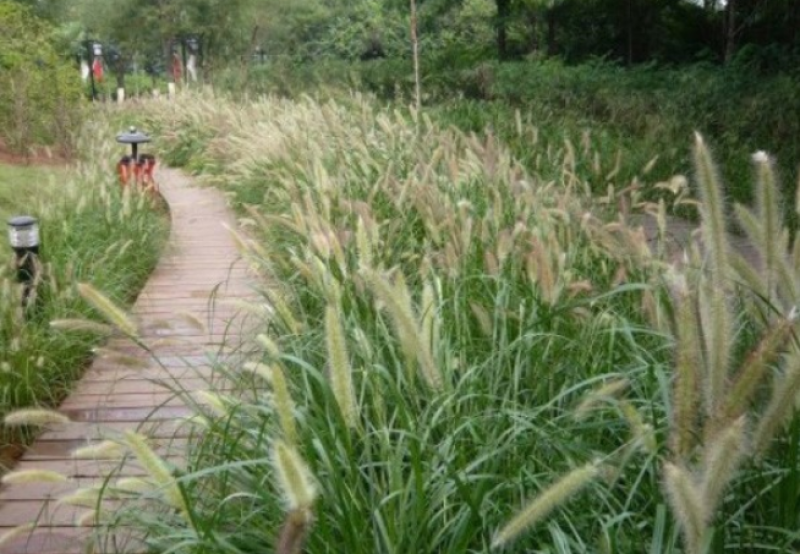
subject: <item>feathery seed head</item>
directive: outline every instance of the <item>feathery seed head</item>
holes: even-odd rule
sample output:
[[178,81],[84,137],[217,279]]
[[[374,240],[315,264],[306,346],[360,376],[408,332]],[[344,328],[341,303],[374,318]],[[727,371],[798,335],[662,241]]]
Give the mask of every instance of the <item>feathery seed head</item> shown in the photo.
[[173,507],[188,513],[184,497],[179,487],[165,461],[148,445],[145,437],[133,431],[126,431],[124,435],[126,443],[148,474],[163,491],[166,501]]
[[273,447],[273,461],[280,488],[283,494],[289,510],[309,510],[318,494],[310,473],[305,463],[295,449],[281,440],[275,440]]
[[253,362],[247,362],[241,366],[242,370],[253,374],[258,376],[264,380],[268,383],[272,383],[273,377],[273,372],[271,367],[265,364]]
[[61,413],[50,410],[38,409],[33,409],[18,410],[7,414],[4,419],[5,424],[11,426],[37,426],[62,425],[70,423],[70,419]]
[[96,309],[111,323],[128,336],[137,336],[138,332],[137,326],[133,319],[107,297],[91,285],[86,283],[80,283],[77,285],[80,295]]
[[264,334],[258,334],[256,339],[264,348],[268,355],[272,357],[276,358],[280,356],[280,349],[278,345],[268,336]]
[[67,505],[91,508],[97,506],[101,498],[101,488],[80,488],[58,499],[57,504],[60,505]]
[[54,471],[37,469],[31,469],[29,470],[20,470],[10,472],[4,475],[0,481],[4,484],[8,485],[15,484],[42,483],[66,483],[71,481],[68,477],[60,473]]
[[582,467],[574,469],[554,483],[533,500],[506,524],[494,537],[491,545],[493,549],[500,548],[512,541],[528,528],[545,518],[548,514],[586,486],[600,474],[599,466],[593,462]]
[[76,449],[71,452],[72,457],[78,459],[123,459],[126,450],[123,445],[115,441],[108,440],[98,443],[89,445]]
[[150,493],[156,489],[153,482],[147,479],[136,477],[128,477],[120,479],[115,483],[113,488],[119,491],[140,494],[145,494]]
[[109,335],[113,333],[113,327],[100,323],[85,319],[58,319],[50,322],[50,326],[54,329],[66,331],[83,332],[88,332],[100,335]]
[[31,522],[14,527],[3,534],[0,538],[0,548],[11,543],[11,541],[26,534],[30,534],[37,526],[36,523]]
[[352,370],[347,350],[340,312],[336,305],[327,305],[325,316],[326,344],[330,361],[331,370],[330,375],[331,387],[343,418],[349,427],[355,427],[357,420],[357,406],[352,377]]
[[222,395],[210,391],[200,390],[194,393],[197,401],[204,406],[208,407],[214,414],[220,417],[224,417],[228,415],[229,411],[228,405]]
[[271,379],[271,383],[274,393],[274,402],[284,439],[289,444],[295,444],[297,441],[297,433],[294,415],[294,404],[282,366],[279,363],[270,368]]
[[663,469],[664,473],[664,484],[672,509],[680,524],[689,554],[701,554],[701,548],[706,532],[706,524],[708,511],[704,500],[700,495],[694,478],[687,470],[680,466],[666,462]]

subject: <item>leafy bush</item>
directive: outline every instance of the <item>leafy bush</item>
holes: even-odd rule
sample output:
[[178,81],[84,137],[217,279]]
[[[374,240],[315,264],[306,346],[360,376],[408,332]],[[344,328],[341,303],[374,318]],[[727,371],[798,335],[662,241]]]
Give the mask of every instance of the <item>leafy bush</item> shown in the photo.
[[50,30],[45,23],[35,18],[28,10],[13,2],[0,1],[0,137],[11,150],[24,154],[37,145],[57,145],[65,155],[71,154],[74,148],[75,132],[81,121],[81,87],[78,72],[70,63],[60,58],[50,42]]

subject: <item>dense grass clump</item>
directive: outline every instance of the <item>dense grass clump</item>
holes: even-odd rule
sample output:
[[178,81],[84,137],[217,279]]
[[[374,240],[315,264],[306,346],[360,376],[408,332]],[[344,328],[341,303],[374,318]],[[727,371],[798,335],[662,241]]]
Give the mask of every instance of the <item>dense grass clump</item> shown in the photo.
[[[724,67],[703,63],[678,67],[643,65],[627,68],[600,60],[579,65],[567,65],[554,59],[509,62],[439,59],[433,53],[422,57],[423,93],[431,117],[445,125],[452,124],[467,132],[482,132],[489,126],[510,146],[514,155],[527,165],[536,149],[517,138],[513,114],[518,111],[535,125],[541,134],[554,142],[566,137],[578,145],[583,135],[589,133],[603,160],[612,160],[618,152],[621,160],[618,178],[629,181],[657,154],[659,159],[652,167],[652,182],[691,171],[692,163],[688,147],[694,130],[703,133],[714,147],[727,185],[726,192],[736,202],[748,203],[754,200],[749,155],[758,149],[774,153],[784,178],[784,193],[791,195],[800,162],[800,104],[795,93],[800,77],[797,72],[766,73],[744,56]],[[296,98],[308,92],[327,95],[352,89],[368,91],[382,100],[402,103],[413,96],[413,73],[410,59],[386,59],[360,63],[330,62],[301,64],[278,60],[248,71],[246,78],[230,72],[219,76],[218,85],[237,94],[277,94]]]
[[[24,213],[39,219],[41,238],[38,278],[26,308],[22,306],[23,288],[17,283],[11,249],[7,250],[6,261],[0,269],[0,416],[20,407],[57,405],[83,370],[91,354],[91,348],[105,338],[96,332],[67,332],[50,326],[52,321],[97,318],[76,290],[76,283],[91,282],[123,305],[132,303],[155,264],[167,232],[166,219],[149,198],[132,191],[123,194],[115,180],[112,150],[108,140],[115,132],[106,122],[88,125],[79,151],[92,161],[45,174],[42,170],[5,169],[0,174],[0,214],[4,217]],[[17,441],[9,432],[4,435],[4,441]]]
[[[241,358],[221,369],[227,388],[187,396],[198,412],[188,423],[198,429],[185,464],[172,469],[138,438],[126,437],[124,444],[153,468],[142,482],[108,482],[109,491],[133,498],[133,506],[104,517],[109,524],[139,524],[152,551],[212,552],[479,552],[502,548],[516,552],[705,552],[779,550],[797,547],[792,514],[799,464],[795,438],[784,430],[792,420],[794,392],[800,385],[795,338],[796,255],[773,249],[756,260],[736,255],[729,241],[718,172],[702,139],[694,147],[704,249],[690,242],[683,257],[657,239],[670,233],[664,203],[643,205],[657,217],[654,234],[634,225],[630,210],[646,191],[611,187],[602,202],[590,194],[592,174],[577,163],[591,143],[532,142],[539,169],[530,172],[493,133],[471,134],[439,127],[422,113],[385,110],[358,96],[330,102],[265,99],[240,105],[218,97],[187,97],[179,104],[148,104],[147,126],[156,131],[164,158],[182,161],[231,193],[250,232],[239,238],[243,253],[263,280],[263,303],[249,306],[264,322],[240,348]],[[766,245],[784,234],[772,165],[765,153],[755,161],[762,193],[754,213],[736,208],[753,241]],[[518,117],[518,135],[535,137],[536,131]],[[678,178],[671,184],[679,198],[685,193]],[[596,155],[600,168],[617,163]]]

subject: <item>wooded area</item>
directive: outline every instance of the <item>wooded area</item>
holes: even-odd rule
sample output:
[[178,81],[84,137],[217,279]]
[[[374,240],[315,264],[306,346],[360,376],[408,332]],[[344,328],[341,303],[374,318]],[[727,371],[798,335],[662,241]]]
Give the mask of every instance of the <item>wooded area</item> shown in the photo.
[[[570,63],[602,58],[626,64],[656,63],[731,62],[739,55],[757,59],[761,68],[771,70],[795,65],[800,47],[800,2],[788,0],[418,0],[417,4],[419,32],[422,53],[447,51],[452,59],[559,57]],[[200,37],[206,57],[222,63],[248,59],[258,51],[270,56],[289,56],[300,59],[394,57],[410,55],[409,22],[411,7],[407,0],[298,0],[291,2],[276,0],[139,0],[17,0],[32,7],[37,14],[56,23],[65,45],[77,50],[82,39],[89,36],[117,45],[125,58],[158,61],[169,42],[191,34]]]

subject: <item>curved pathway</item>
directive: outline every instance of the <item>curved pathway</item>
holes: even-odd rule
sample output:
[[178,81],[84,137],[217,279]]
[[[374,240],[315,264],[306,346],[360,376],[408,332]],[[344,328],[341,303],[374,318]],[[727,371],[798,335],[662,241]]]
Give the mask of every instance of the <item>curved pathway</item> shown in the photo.
[[[214,365],[236,353],[243,318],[237,316],[237,302],[255,296],[248,282],[246,267],[226,226],[235,229],[237,223],[221,192],[196,186],[178,170],[160,169],[157,180],[170,207],[172,227],[165,253],[132,309],[139,322],[141,340],[152,349],[152,356],[131,342],[113,338],[106,347],[139,359],[147,368],[135,368],[111,356],[97,358],[60,409],[73,423],[44,432],[25,454],[16,469],[50,469],[70,476],[69,484],[19,484],[0,488],[0,537],[12,527],[38,520],[37,528],[0,547],[3,554],[81,554],[87,551],[92,528],[76,524],[89,510],[57,503],[57,499],[73,489],[101,482],[102,475],[120,464],[110,460],[74,460],[70,451],[131,429],[141,429],[165,456],[180,456],[188,431],[178,421],[190,411],[172,392],[176,387],[191,390],[205,387]],[[98,545],[97,552],[136,551],[135,545]],[[143,470],[134,463],[127,463],[116,476],[141,475]]]

